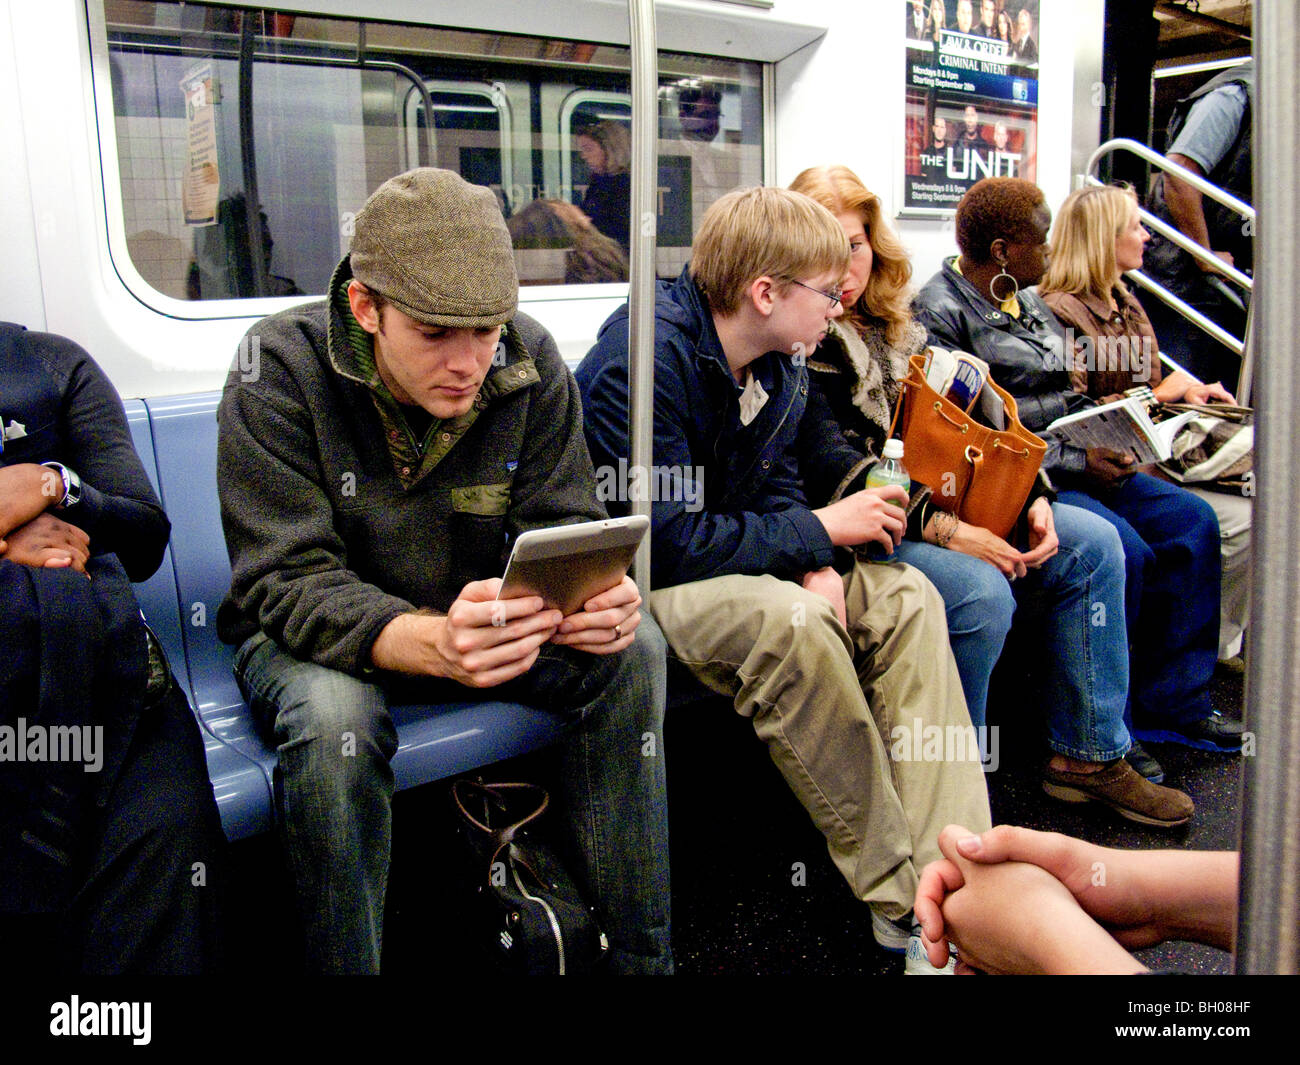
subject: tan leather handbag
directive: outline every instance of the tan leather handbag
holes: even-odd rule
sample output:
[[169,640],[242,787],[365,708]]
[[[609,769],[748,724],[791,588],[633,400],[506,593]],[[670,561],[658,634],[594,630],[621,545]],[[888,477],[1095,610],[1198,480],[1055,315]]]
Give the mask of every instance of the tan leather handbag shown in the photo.
[[989,428],[937,393],[926,381],[926,355],[911,356],[909,374],[902,382],[890,436],[900,424],[905,454],[904,461],[910,476],[932,488],[931,503],[972,525],[984,528],[1005,539],[1010,535],[1034,483],[1047,446],[1019,422],[1015,400],[991,380],[987,381],[1004,403],[1008,428],[997,430]]

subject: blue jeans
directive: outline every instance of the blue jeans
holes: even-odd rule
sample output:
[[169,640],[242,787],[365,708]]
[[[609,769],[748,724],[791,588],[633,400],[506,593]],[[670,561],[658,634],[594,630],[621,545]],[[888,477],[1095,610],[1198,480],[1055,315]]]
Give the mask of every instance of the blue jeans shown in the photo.
[[1117,530],[1124,546],[1126,574],[1126,617],[1131,649],[1133,679],[1128,719],[1140,736],[1144,731],[1170,729],[1176,732],[1211,715],[1208,686],[1217,659],[1221,574],[1220,535],[1213,508],[1187,490],[1144,474],[1136,474],[1112,491],[1094,494],[1071,490],[1060,493],[1061,501],[1089,510],[1110,522]]
[[[1128,687],[1129,667],[1124,622],[1124,559],[1119,537],[1105,522],[1076,508],[1055,504],[1053,515],[1060,546],[1056,555],[1021,579],[1011,583],[991,564],[953,550],[909,542],[899,547],[899,558],[924,572],[944,598],[950,629],[950,638],[974,724],[983,724],[989,677],[1003,644],[1017,602],[1042,621],[1048,673],[1046,720],[1049,746],[1053,751],[1082,761],[1101,762],[1123,757],[1131,742],[1123,717]],[[977,722],[975,697],[979,697],[979,718]]]
[[[598,912],[611,943],[610,969],[627,974],[672,972],[667,827],[662,726],[666,684],[664,639],[647,611],[643,612],[634,644],[617,655],[601,656],[547,644],[526,675],[486,691],[475,691],[445,680],[409,678],[381,672],[366,681],[288,655],[262,633],[249,638],[236,655],[235,673],[249,705],[277,745],[282,786],[282,834],[303,917],[309,965],[322,973],[378,972],[391,842],[392,757],[398,740],[387,706],[491,698],[541,705],[564,720],[568,733],[561,752],[560,811],[561,849],[575,858],[574,877]],[[346,747],[339,739],[347,731],[354,739]]]
[[1016,604],[1009,582],[993,565],[959,552],[918,541],[903,541],[896,550],[896,559],[921,571],[935,587],[944,601],[950,644],[960,677],[972,725],[979,727],[985,724],[987,699],[990,677],[1011,627]]

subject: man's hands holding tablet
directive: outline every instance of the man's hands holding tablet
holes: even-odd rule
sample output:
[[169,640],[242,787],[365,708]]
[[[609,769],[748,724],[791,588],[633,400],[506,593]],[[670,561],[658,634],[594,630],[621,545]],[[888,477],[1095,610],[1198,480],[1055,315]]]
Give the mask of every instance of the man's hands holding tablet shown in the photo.
[[498,578],[468,583],[443,617],[426,614],[402,614],[387,624],[372,645],[371,658],[375,667],[412,674],[445,677],[472,688],[494,687],[525,673],[535,663],[540,647],[553,636],[564,619],[559,610],[546,610],[539,595],[499,601],[496,597],[502,581]]
[[[426,613],[403,614],[386,624],[371,647],[371,662],[378,668],[418,675],[446,677],[469,687],[489,688],[518,677],[532,667],[543,644],[549,641],[594,654],[615,654],[631,644],[640,621],[641,596],[625,570],[649,523],[644,517],[575,524],[526,533],[516,542],[505,577],[467,583],[444,617]],[[502,598],[503,583],[511,585]]]
[[635,630],[640,621],[639,607],[642,601],[634,581],[625,574],[620,583],[587,601],[583,610],[564,618],[552,642],[597,654],[609,654],[623,650],[632,643]]
[[386,625],[372,647],[371,658],[375,667],[413,674],[444,677],[473,688],[493,687],[521,675],[533,666],[542,645],[549,641],[592,653],[617,653],[631,644],[640,621],[640,597],[632,578],[624,576],[618,585],[590,599],[581,610],[566,618],[557,610],[546,610],[539,595],[497,600],[501,578],[468,583],[445,616],[405,613]]

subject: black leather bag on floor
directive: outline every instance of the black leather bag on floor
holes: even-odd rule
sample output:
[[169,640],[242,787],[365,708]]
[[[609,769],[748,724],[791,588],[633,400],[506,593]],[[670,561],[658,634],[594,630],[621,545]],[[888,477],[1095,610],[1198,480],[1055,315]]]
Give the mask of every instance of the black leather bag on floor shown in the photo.
[[452,785],[452,797],[471,856],[477,922],[482,930],[473,933],[500,966],[517,975],[576,975],[596,970],[607,958],[608,940],[552,849],[528,827],[546,810],[550,798],[542,787],[525,783],[485,784],[462,778]]

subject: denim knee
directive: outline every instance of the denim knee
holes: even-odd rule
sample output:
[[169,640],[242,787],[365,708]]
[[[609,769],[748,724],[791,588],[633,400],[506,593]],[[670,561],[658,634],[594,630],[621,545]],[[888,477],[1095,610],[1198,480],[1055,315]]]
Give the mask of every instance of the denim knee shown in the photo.
[[632,719],[627,722],[638,729],[661,734],[666,696],[666,640],[648,610],[643,610],[634,641],[625,649],[612,657],[614,669],[606,684],[630,689],[630,698],[618,700],[623,713]]
[[396,729],[387,711],[385,692],[376,684],[288,655],[262,634],[252,637],[240,650],[236,660],[236,675],[246,699],[265,729],[273,735],[283,764],[287,757],[301,763],[304,750],[312,750],[311,759],[319,759],[349,776],[359,763],[388,762],[397,749]]
[[967,574],[968,586],[966,594],[957,602],[946,602],[950,632],[980,633],[982,637],[1001,648],[1012,625],[1016,604],[1010,583],[1002,573],[990,564],[983,564],[978,567],[971,567]]
[[1210,556],[1218,557],[1221,550],[1221,533],[1218,516],[1211,505],[1188,490],[1188,521],[1186,527],[1186,534],[1198,559]]
[[[1057,508],[1059,534],[1061,542],[1061,551],[1073,553],[1091,573],[1124,569],[1127,563],[1126,545],[1117,527],[1096,514],[1070,506],[1067,514],[1062,514],[1063,508]],[[1134,548],[1141,564],[1145,564],[1148,555],[1154,560],[1149,548],[1144,545],[1145,551]]]

